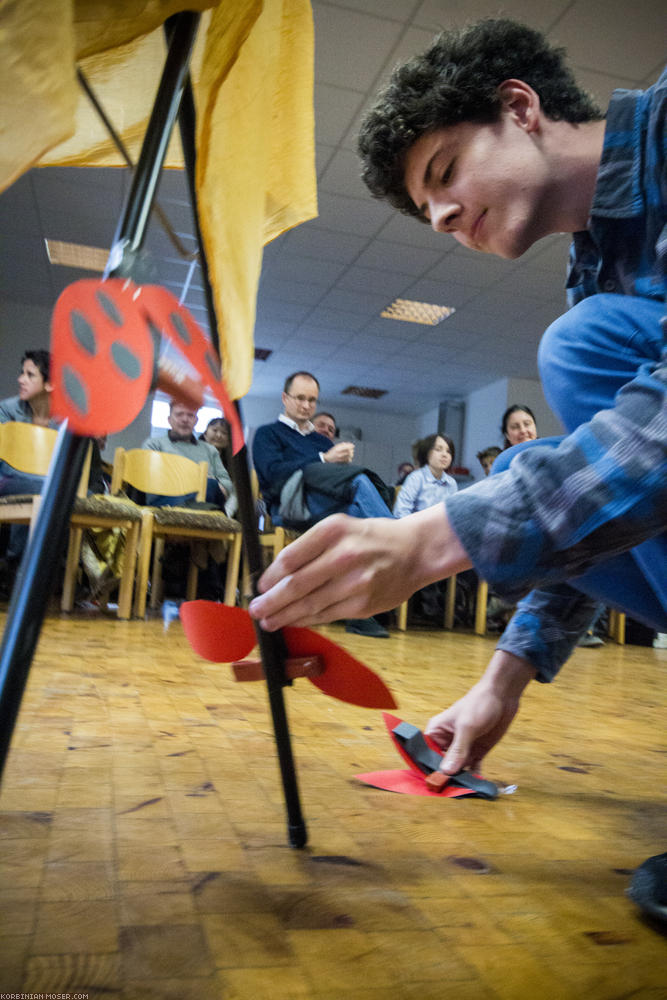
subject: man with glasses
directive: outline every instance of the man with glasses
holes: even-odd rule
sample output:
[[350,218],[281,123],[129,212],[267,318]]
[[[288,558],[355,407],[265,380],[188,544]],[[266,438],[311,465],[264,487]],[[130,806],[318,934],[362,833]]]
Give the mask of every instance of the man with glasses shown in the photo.
[[[354,444],[347,442],[334,443],[329,437],[318,432],[312,422],[319,398],[319,382],[310,372],[298,371],[286,378],[282,395],[283,412],[275,422],[258,428],[253,441],[253,460],[262,493],[274,524],[283,524],[304,529],[334,513],[342,512],[360,518],[393,516],[377,488],[383,489],[384,485],[374,474],[353,465]],[[388,637],[389,633],[374,618],[347,620],[346,631],[373,637]]]

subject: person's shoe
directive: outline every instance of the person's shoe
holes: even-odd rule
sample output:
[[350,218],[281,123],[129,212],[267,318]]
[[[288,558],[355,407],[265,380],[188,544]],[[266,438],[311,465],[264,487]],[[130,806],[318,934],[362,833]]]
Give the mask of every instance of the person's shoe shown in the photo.
[[372,617],[365,619],[351,619],[346,621],[345,628],[346,632],[360,635],[368,637],[385,638],[391,637],[388,630],[381,625]]
[[579,647],[595,648],[604,645],[604,641],[592,632],[588,632],[583,636],[582,636],[578,643]]
[[657,920],[667,923],[667,852],[646,859],[635,871],[627,894],[641,909],[647,915]]
[[655,637],[652,644],[653,648],[660,649],[667,649],[667,633],[656,633]]

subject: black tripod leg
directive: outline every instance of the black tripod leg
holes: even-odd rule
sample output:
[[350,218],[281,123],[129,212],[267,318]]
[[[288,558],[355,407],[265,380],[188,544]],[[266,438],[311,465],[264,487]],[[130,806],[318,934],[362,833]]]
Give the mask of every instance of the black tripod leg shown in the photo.
[[[87,439],[77,437],[66,431],[62,431],[55,451],[51,471],[45,485],[33,536],[24,555],[14,588],[0,652],[0,772],[4,765],[21,699],[55,579],[58,558],[62,550],[88,443]],[[116,236],[116,243],[133,251],[141,245],[170,135],[175,121],[199,21],[199,14],[187,12],[172,17],[173,33],[160,85],[123,217]]]
[[[291,847],[302,848],[307,842],[307,830],[301,810],[297,780],[284,699],[286,649],[281,633],[268,633],[255,626],[265,673],[288,820],[288,838]],[[195,109],[189,82],[185,89],[179,115],[179,123],[200,252],[200,263],[206,298],[211,335],[215,348],[219,349],[218,331],[206,259],[199,228],[194,178],[195,172]],[[242,525],[244,549],[254,590],[263,566],[248,467],[247,450],[245,446],[233,457],[231,473],[238,499],[240,519]]]

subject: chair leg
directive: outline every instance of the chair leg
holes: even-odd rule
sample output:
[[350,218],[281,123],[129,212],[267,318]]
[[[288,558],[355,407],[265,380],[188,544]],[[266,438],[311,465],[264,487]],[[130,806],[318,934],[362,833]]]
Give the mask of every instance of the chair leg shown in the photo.
[[234,535],[230,545],[227,557],[227,569],[224,600],[225,605],[236,606],[236,600],[242,548],[242,536],[240,532]]
[[448,578],[446,584],[445,609],[444,620],[444,627],[451,630],[454,626],[455,600],[456,594],[456,575]]
[[197,594],[198,576],[199,570],[193,559],[190,559],[186,588],[186,601],[192,601],[196,600]]
[[151,579],[151,587],[150,608],[154,610],[161,606],[163,595],[163,577],[162,570],[165,544],[165,540],[161,537],[154,538],[153,551],[153,559]]
[[74,600],[76,584],[76,577],[80,558],[83,530],[81,527],[72,527],[70,530],[65,572],[61,602],[61,610],[68,612],[72,611]]
[[130,524],[126,530],[125,539],[125,547],[123,557],[123,569],[119,587],[118,608],[117,617],[122,620],[126,620],[132,617],[132,603],[135,573],[136,569],[140,522],[135,522]]
[[153,536],[153,514],[149,511],[142,511],[142,517],[137,564],[137,575],[135,591],[134,609],[135,617],[144,618],[146,610],[146,600],[151,552]]
[[614,641],[620,645],[625,645],[625,637],[626,617],[624,613],[610,609],[609,614],[609,621],[608,634]]
[[408,601],[405,601],[398,607],[397,628],[402,631],[406,631],[407,627],[408,605]]
[[475,617],[475,633],[479,635],[486,635],[488,592],[488,584],[484,581],[480,579],[478,584],[477,593],[477,599]]

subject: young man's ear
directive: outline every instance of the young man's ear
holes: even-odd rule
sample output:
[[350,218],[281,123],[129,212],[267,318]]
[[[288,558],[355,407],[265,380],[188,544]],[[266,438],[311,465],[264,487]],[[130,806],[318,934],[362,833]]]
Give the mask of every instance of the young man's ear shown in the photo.
[[541,105],[539,96],[528,84],[523,81],[515,79],[508,79],[499,85],[498,90],[503,109],[522,128],[528,132],[534,131],[539,125]]
[[49,380],[45,380],[43,386],[45,392],[50,393],[53,391],[53,385]]

